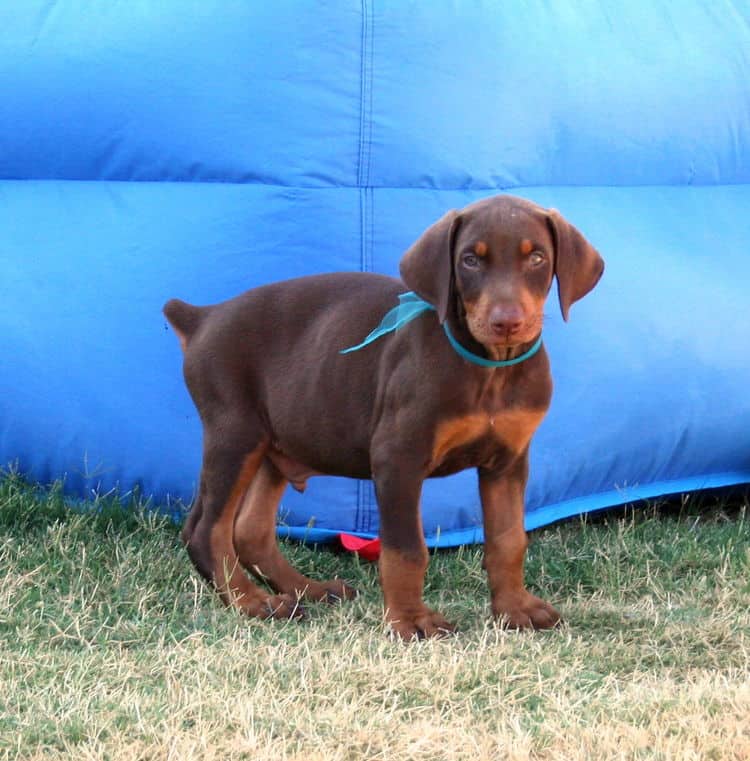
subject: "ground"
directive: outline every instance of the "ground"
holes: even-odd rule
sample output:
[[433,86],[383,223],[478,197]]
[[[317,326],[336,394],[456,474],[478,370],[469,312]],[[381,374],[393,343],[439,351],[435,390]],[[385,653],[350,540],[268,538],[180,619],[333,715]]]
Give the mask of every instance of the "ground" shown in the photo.
[[559,607],[567,621],[558,631],[514,634],[491,622],[479,547],[439,552],[432,556],[425,597],[461,627],[455,638],[404,645],[389,640],[382,625],[376,566],[327,550],[285,543],[284,550],[305,573],[321,577],[337,574],[354,583],[363,595],[342,606],[311,605],[306,623],[248,621],[223,608],[209,588],[197,578],[178,540],[178,527],[136,502],[99,499],[78,512],[65,503],[59,486],[43,490],[10,473],[0,479],[0,759],[380,759],[749,759],[750,755],[750,537],[746,495],[706,495],[618,510],[597,518],[577,519],[533,533],[526,578],[532,590]]

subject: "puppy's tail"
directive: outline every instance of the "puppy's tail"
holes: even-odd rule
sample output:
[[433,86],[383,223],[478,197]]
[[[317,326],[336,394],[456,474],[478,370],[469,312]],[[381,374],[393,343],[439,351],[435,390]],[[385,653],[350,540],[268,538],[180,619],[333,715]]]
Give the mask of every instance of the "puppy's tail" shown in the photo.
[[189,304],[178,299],[171,299],[163,307],[163,313],[173,328],[179,339],[182,350],[185,351],[188,341],[196,331],[202,320],[204,309]]

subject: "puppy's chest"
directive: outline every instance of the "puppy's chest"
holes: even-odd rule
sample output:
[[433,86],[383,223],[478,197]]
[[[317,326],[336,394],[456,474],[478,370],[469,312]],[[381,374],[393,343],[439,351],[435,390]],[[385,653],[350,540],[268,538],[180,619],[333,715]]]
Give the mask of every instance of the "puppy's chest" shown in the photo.
[[432,475],[445,475],[470,467],[481,466],[491,468],[502,467],[504,461],[511,459],[527,447],[534,432],[543,418],[546,410],[513,408],[500,411],[480,411],[447,418],[439,422],[434,431],[430,471]]

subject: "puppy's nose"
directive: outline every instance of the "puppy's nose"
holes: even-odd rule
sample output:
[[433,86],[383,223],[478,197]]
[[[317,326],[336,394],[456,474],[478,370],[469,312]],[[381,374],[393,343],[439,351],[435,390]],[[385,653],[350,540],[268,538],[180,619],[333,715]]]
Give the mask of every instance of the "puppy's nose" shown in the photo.
[[524,315],[522,309],[516,305],[508,306],[496,306],[492,308],[489,317],[489,321],[493,332],[498,335],[510,335],[519,331],[523,324]]

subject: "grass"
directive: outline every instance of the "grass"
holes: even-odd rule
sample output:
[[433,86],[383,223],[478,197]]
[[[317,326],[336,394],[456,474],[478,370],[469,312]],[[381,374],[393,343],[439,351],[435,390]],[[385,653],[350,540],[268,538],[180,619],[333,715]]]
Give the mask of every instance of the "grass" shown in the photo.
[[491,623],[479,548],[436,553],[430,565],[425,596],[462,628],[457,638],[400,645],[384,637],[376,568],[351,557],[289,543],[283,549],[305,573],[321,577],[339,574],[360,588],[361,598],[341,606],[310,605],[307,623],[247,621],[225,609],[195,574],[178,540],[178,527],[135,504],[99,499],[84,513],[69,509],[58,486],[40,490],[11,472],[0,479],[0,759],[410,759],[750,759],[750,535],[746,498],[694,497],[667,505],[652,504],[548,528],[534,533],[527,566],[529,586],[561,609],[568,622],[556,632],[508,633]]

